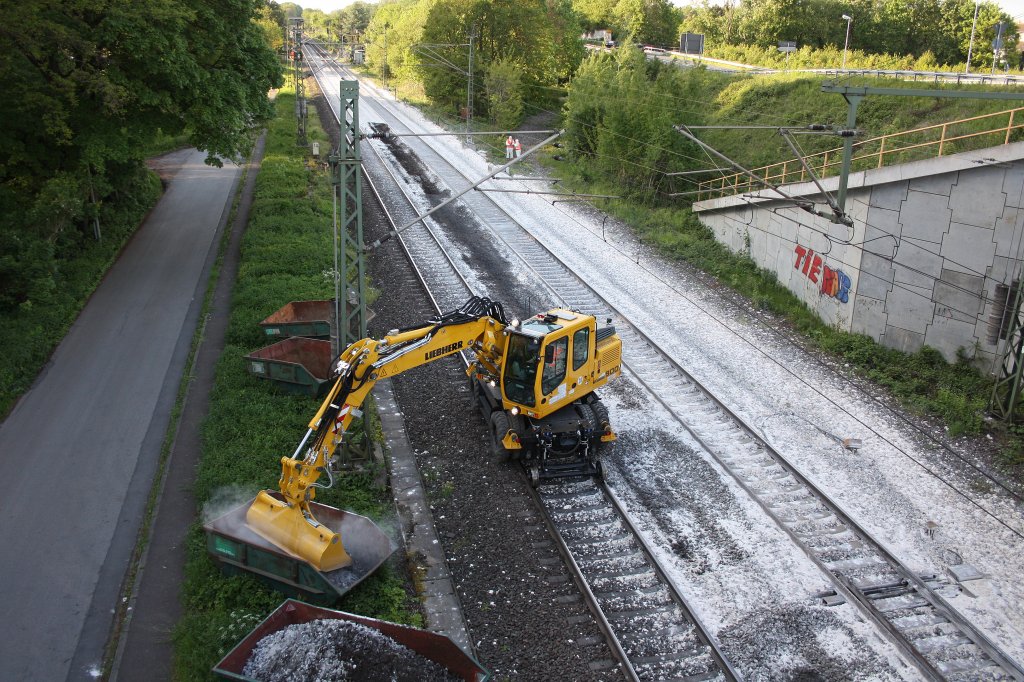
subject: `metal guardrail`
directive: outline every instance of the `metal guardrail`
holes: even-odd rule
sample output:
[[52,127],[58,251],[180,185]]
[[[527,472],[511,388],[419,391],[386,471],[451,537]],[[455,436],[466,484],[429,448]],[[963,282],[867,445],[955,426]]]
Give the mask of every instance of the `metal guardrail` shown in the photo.
[[933,71],[886,70],[872,69],[809,69],[804,71],[826,75],[834,78],[856,76],[864,76],[880,78],[889,78],[919,82],[944,83],[968,85],[1024,85],[1024,75],[1004,73],[968,73]]
[[809,68],[779,68],[754,65],[701,55],[687,54],[672,49],[644,46],[644,50],[649,57],[656,58],[660,56],[725,66],[746,72],[762,74],[783,73],[800,73],[819,74],[832,78],[840,78],[859,76],[925,82],[970,85],[1024,85],[1024,74],[996,73],[969,73],[946,71],[918,71],[912,70]]
[[[853,169],[857,171],[937,157],[984,147],[1010,143],[1013,130],[1024,128],[1024,106],[1012,109],[909,130],[876,137],[854,143]],[[699,183],[695,199],[699,201],[761,189],[764,185],[746,174],[733,173]],[[798,158],[753,169],[751,173],[766,182],[778,185],[811,180],[803,163]],[[843,148],[838,147],[807,156],[803,159],[819,178],[837,175],[841,167]],[[996,125],[993,119],[1005,116],[1006,122]]]

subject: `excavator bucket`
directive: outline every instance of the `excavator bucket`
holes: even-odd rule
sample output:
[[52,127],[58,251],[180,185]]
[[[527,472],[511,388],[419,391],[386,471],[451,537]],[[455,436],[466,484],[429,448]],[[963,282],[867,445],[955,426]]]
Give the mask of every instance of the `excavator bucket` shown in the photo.
[[[206,534],[207,550],[228,576],[245,572],[287,595],[312,603],[330,605],[379,568],[396,549],[396,545],[384,531],[366,517],[315,502],[309,502],[310,510],[324,527],[324,535],[333,532],[344,540],[337,543],[351,558],[352,564],[332,570],[320,570],[311,562],[286,549],[255,531],[245,520],[251,509],[255,508],[256,523],[274,524],[262,515],[270,506],[285,507],[285,497],[277,491],[264,491],[270,499],[258,503],[253,499],[207,521],[203,527]],[[338,563],[335,558],[320,552],[320,565]],[[299,511],[303,524],[310,525]]]
[[341,535],[318,522],[296,505],[289,505],[265,490],[259,493],[246,513],[246,523],[254,531],[277,546],[311,564],[319,571],[326,572],[350,566],[353,562],[343,545]]

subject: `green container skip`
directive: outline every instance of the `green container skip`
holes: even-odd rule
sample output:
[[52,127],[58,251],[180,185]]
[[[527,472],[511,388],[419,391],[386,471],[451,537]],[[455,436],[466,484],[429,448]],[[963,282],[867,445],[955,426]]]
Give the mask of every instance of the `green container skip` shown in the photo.
[[269,380],[283,390],[292,393],[321,397],[329,387],[331,375],[332,354],[330,341],[313,339],[302,337],[291,337],[253,352],[245,356],[248,371],[256,377]]
[[212,671],[225,679],[259,682],[243,674],[244,667],[256,646],[264,637],[292,625],[324,619],[334,619],[351,621],[374,629],[423,657],[440,665],[453,675],[467,682],[487,682],[492,679],[490,673],[446,636],[425,630],[339,611],[321,608],[293,600],[286,600],[218,663]]
[[259,323],[268,337],[286,338],[291,337],[302,337],[326,339],[330,337],[334,316],[334,300],[293,301],[282,307]]
[[[350,566],[322,573],[310,564],[284,551],[250,529],[246,522],[246,512],[251,505],[250,501],[204,524],[207,551],[220,565],[225,575],[248,574],[283,594],[319,604],[330,605],[380,567],[397,548],[391,539],[369,519],[357,514],[314,502],[310,504],[318,521],[341,535],[343,544],[353,561]],[[270,494],[283,501],[283,496],[275,491]]]

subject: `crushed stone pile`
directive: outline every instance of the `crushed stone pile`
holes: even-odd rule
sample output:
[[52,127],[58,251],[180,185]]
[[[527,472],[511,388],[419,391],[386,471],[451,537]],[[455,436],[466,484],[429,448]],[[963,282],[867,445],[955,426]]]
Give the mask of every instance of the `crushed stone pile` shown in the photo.
[[331,682],[347,680],[374,682],[445,682],[462,680],[438,664],[423,657],[375,629],[351,621],[332,619],[322,619],[289,626],[266,636],[257,644],[243,670],[243,674],[261,682],[292,682],[297,679],[312,682]]

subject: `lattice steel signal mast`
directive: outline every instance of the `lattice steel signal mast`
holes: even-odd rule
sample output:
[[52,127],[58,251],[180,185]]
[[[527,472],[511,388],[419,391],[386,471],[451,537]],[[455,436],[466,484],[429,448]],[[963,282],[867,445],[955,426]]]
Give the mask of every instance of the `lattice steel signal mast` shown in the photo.
[[[367,336],[366,299],[364,283],[365,267],[365,250],[362,218],[360,137],[358,107],[358,81],[342,80],[340,84],[340,137],[339,150],[328,159],[332,169],[332,183],[336,188],[335,196],[337,203],[336,215],[340,214],[335,230],[337,280],[335,293],[336,317],[338,324],[338,350],[346,348],[353,342]],[[342,288],[346,296],[341,298]]]
[[293,16],[290,20],[290,35],[292,42],[292,46],[290,54],[294,75],[295,101],[297,124],[297,146],[307,146],[306,123],[307,111],[304,90],[304,80],[301,73],[303,61],[303,18]]
[[[365,251],[362,214],[361,188],[362,166],[359,146],[360,138],[358,104],[358,81],[341,80],[339,97],[340,109],[339,122],[341,135],[338,149],[329,156],[334,206],[334,264],[335,276],[334,313],[335,327],[332,340],[332,355],[336,357],[354,342],[367,336],[367,318],[365,280]],[[360,444],[346,441],[339,453],[343,466],[351,466],[353,462],[369,459],[369,441],[365,438]]]
[[1008,285],[1001,283],[997,284],[993,296],[993,310],[988,321],[988,343],[995,344],[1001,340],[1005,341],[1002,354],[997,356],[998,366],[995,371],[996,378],[989,404],[989,408],[993,416],[1012,424],[1020,398],[1022,373],[1024,373],[1024,326],[1021,319],[1022,290],[1019,279],[1015,279]]

